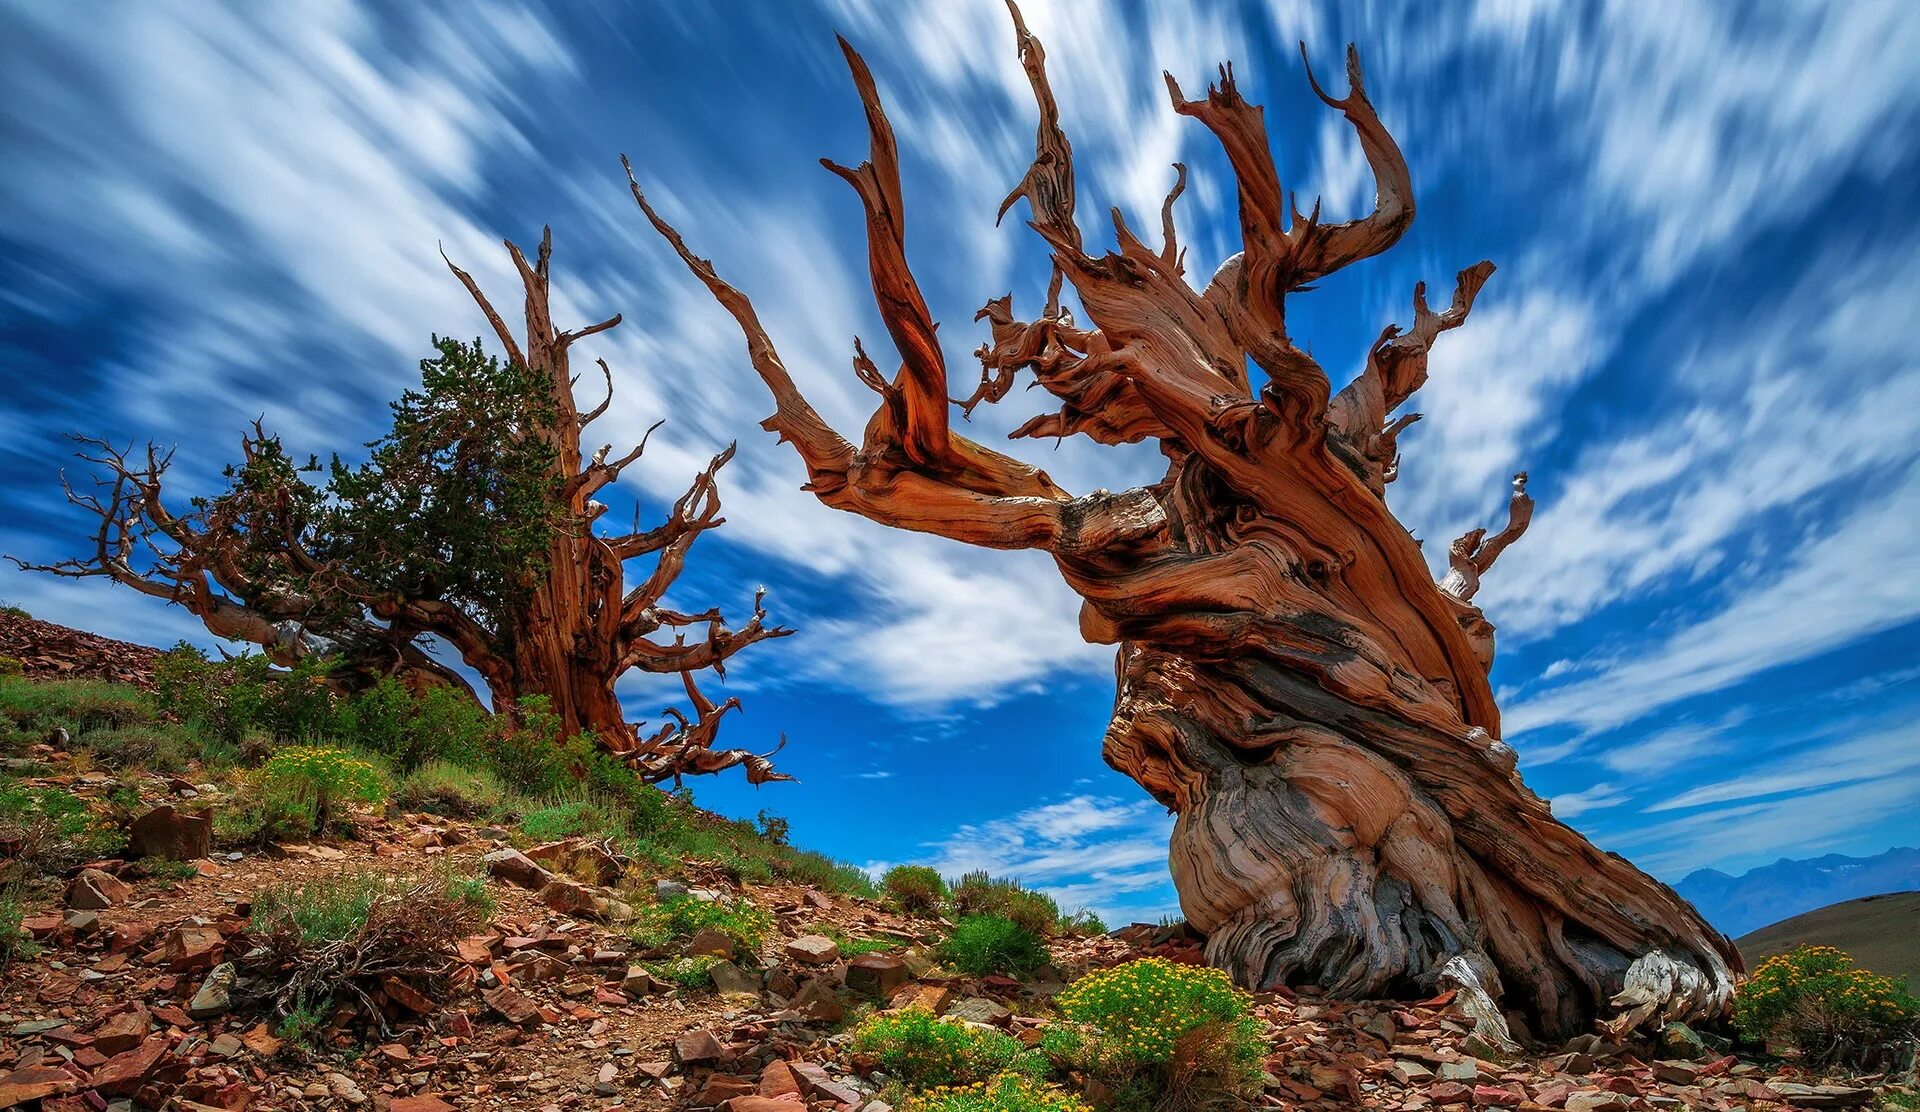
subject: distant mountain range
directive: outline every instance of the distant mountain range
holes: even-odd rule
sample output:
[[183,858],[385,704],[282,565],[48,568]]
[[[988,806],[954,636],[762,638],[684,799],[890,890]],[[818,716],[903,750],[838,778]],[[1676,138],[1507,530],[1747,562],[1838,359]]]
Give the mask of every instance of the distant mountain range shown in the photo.
[[1864,896],[1920,890],[1920,849],[1897,847],[1875,856],[1864,858],[1830,855],[1804,860],[1783,859],[1736,876],[1705,868],[1688,875],[1675,886],[1715,927],[1734,938],[1807,911]]

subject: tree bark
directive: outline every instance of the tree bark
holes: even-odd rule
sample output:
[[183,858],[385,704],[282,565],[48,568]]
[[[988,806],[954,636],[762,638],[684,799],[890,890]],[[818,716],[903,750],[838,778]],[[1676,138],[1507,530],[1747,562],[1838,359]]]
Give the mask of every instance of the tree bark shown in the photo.
[[[564,738],[586,732],[653,782],[742,766],[752,784],[792,779],[773,770],[769,754],[713,748],[720,718],[735,702],[717,707],[699,694],[691,673],[711,669],[723,676],[727,660],[746,646],[793,632],[767,622],[763,590],[755,594],[752,618],[736,628],[717,609],[681,613],[662,604],[699,536],[722,523],[716,474],[734,455],[731,446],[714,457],[656,526],[610,535],[595,529],[609,507],[595,498],[644,453],[646,440],[614,459],[611,444],[584,455],[581,433],[611,405],[614,373],[599,359],[606,398],[583,414],[575,400],[571,345],[621,324],[619,316],[569,332],[555,326],[550,309],[551,233],[546,229],[532,261],[510,240],[505,245],[524,288],[524,334],[516,334],[467,272],[446,261],[489,322],[509,362],[534,373],[538,393],[518,419],[491,423],[488,430],[515,448],[534,446],[545,498],[535,518],[505,523],[516,528],[548,527],[544,558],[525,561],[520,580],[481,603],[440,581],[431,589],[383,589],[352,554],[324,559],[323,493],[302,481],[281,445],[256,422],[229,493],[176,516],[161,497],[170,456],[148,445],[144,459],[87,437],[81,457],[102,470],[103,496],[66,489],[68,500],[99,519],[91,555],[54,564],[18,566],[73,577],[103,577],[189,609],[218,637],[252,642],[283,666],[318,655],[335,658],[335,675],[351,690],[393,675],[414,688],[447,683],[472,693],[465,680],[427,653],[417,640],[428,633],[442,639],[485,682],[495,710],[513,716],[529,696],[544,696]],[[684,675],[695,719],[669,708],[669,726],[643,739],[625,714],[615,689],[620,676],[633,671]],[[653,565],[629,583],[628,563],[651,555]]]
[[[1494,629],[1471,599],[1496,557],[1528,527],[1533,503],[1517,475],[1506,527],[1491,539],[1478,529],[1453,544],[1448,578],[1436,585],[1415,541],[1387,508],[1385,492],[1402,467],[1396,437],[1418,414],[1392,415],[1425,382],[1430,345],[1465,320],[1493,265],[1462,270],[1450,305],[1436,313],[1416,287],[1412,326],[1383,330],[1359,376],[1336,394],[1322,368],[1287,336],[1284,299],[1327,274],[1391,247],[1414,217],[1411,175],[1368,101],[1350,48],[1346,98],[1313,90],[1352,124],[1379,186],[1372,214],[1336,225],[1290,207],[1269,152],[1261,110],[1241,99],[1230,69],[1196,102],[1167,77],[1173,107],[1218,136],[1239,181],[1241,247],[1199,291],[1187,283],[1172,210],[1187,177],[1178,166],[1154,249],[1114,214],[1117,251],[1091,255],[1076,224],[1072,156],[1046,76],[1044,51],[1012,9],[1018,47],[1040,111],[1033,164],[1003,207],[1024,199],[1056,269],[1042,314],[1021,322],[1009,296],[988,301],[980,386],[962,408],[1002,398],[1024,371],[1062,404],[1013,435],[1158,442],[1170,465],[1158,484],[1075,498],[1038,470],[951,431],[947,366],[906,258],[896,143],[865,62],[842,42],[870,126],[871,156],[857,168],[827,165],[856,188],[866,212],[874,297],[903,361],[889,381],[856,342],[855,372],[882,400],[858,447],[828,426],[799,392],[748,298],[718,275],[650,205],[628,165],[631,190],[644,215],[736,321],[777,409],[764,425],[796,448],[821,501],[879,522],[988,547],[1046,549],[1083,601],[1080,627],[1089,641],[1117,645],[1117,694],[1103,756],[1177,814],[1169,862],[1187,919],[1207,936],[1207,955],[1247,986],[1316,984],[1347,997],[1458,989],[1484,1040],[1509,1046],[1508,1012],[1540,1036],[1567,1036],[1603,1018],[1614,1029],[1725,1013],[1740,955],[1674,892],[1560,823],[1519,778],[1488,680]],[[1070,285],[1089,323],[1079,324],[1060,297]]]

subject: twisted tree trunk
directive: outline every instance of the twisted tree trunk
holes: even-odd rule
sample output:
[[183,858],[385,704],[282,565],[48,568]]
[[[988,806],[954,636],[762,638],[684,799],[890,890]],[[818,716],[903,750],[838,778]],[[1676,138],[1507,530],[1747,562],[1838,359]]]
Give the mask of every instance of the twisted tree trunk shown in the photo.
[[[738,323],[778,409],[764,424],[799,451],[820,500],[877,521],[988,547],[1046,549],[1083,601],[1081,629],[1090,642],[1117,644],[1117,696],[1103,756],[1177,814],[1169,861],[1187,919],[1207,936],[1207,955],[1247,986],[1316,984],[1349,997],[1458,988],[1487,1041],[1506,1044],[1510,1012],[1542,1036],[1569,1035],[1610,1014],[1614,1028],[1724,1012],[1739,954],[1675,893],[1561,824],[1518,777],[1489,684],[1494,629],[1471,599],[1496,557],[1526,529],[1533,505],[1517,475],[1505,529],[1460,537],[1440,585],[1384,498],[1401,465],[1396,436],[1419,415],[1390,416],[1425,380],[1431,343],[1464,322],[1492,264],[1461,271],[1451,305],[1436,313],[1417,287],[1411,328],[1384,330],[1359,377],[1335,395],[1322,368],[1287,336],[1284,300],[1326,274],[1392,246],[1414,216],[1406,163],[1367,100],[1351,50],[1347,98],[1320,97],[1352,122],[1379,185],[1375,213],[1338,225],[1295,211],[1287,222],[1259,108],[1243,101],[1227,68],[1204,101],[1187,101],[1169,76],[1173,107],[1216,133],[1238,175],[1242,248],[1198,291],[1186,282],[1172,211],[1187,176],[1178,166],[1156,251],[1114,214],[1118,251],[1090,255],[1076,224],[1072,156],[1045,73],[1044,52],[1014,10],[1019,50],[1040,110],[1034,163],[1003,209],[1023,197],[1056,265],[1047,305],[1033,322],[1017,320],[1010,296],[988,302],[980,385],[962,409],[1003,397],[1023,370],[1062,404],[1014,435],[1158,442],[1170,465],[1160,483],[1116,494],[1068,495],[1043,472],[952,433],[947,373],[930,315],[906,261],[896,144],[867,66],[843,43],[873,137],[870,162],[832,169],[855,187],[865,207],[875,299],[903,361],[890,381],[856,344],[855,371],[882,399],[858,449],[828,426],[799,393],[748,299],[696,256],[628,178],[643,213]],[[1060,300],[1070,284],[1091,323],[1081,327]]]

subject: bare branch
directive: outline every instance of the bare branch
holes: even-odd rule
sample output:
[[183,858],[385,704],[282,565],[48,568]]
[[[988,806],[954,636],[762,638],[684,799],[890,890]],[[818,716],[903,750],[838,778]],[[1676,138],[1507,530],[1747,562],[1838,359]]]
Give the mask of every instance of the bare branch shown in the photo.
[[1330,448],[1378,494],[1390,480],[1385,474],[1396,462],[1396,438],[1406,423],[1383,427],[1389,415],[1427,382],[1429,351],[1440,333],[1463,325],[1478,294],[1495,269],[1491,261],[1483,261],[1459,272],[1450,307],[1436,314],[1427,304],[1425,283],[1416,284],[1414,296],[1414,323],[1405,333],[1392,324],[1385,328],[1369,353],[1365,370],[1329,402],[1326,419]]
[[450,270],[468,291],[492,326],[511,362],[526,365],[526,359],[515,337],[470,274],[452,262],[441,247],[442,258]]
[[683,672],[683,682],[697,717],[691,722],[674,707],[664,711],[674,721],[640,744],[628,758],[634,769],[650,784],[672,779],[677,787],[685,775],[714,773],[744,765],[749,783],[756,785],[777,781],[794,782],[794,777],[775,771],[770,758],[785,748],[785,735],[773,751],[762,756],[743,749],[713,750],[721,722],[727,712],[741,708],[738,698],[730,698],[717,706],[698,689],[691,671]]
[[604,359],[596,359],[596,363],[602,371],[605,382],[606,394],[602,401],[592,409],[578,418],[578,426],[583,429],[606,412],[611,403],[614,391],[610,368]]
[[1535,502],[1526,492],[1527,472],[1520,472],[1513,478],[1507,526],[1489,539],[1485,529],[1473,529],[1452,543],[1449,553],[1450,570],[1439,585],[1443,592],[1462,603],[1470,601],[1479,588],[1482,576],[1492,565],[1501,553],[1524,533],[1529,526]]

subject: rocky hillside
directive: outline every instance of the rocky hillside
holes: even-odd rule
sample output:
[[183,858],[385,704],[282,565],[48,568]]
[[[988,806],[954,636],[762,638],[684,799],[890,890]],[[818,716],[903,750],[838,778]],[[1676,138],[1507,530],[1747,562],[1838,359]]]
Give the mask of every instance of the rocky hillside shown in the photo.
[[17,670],[6,660],[18,661],[17,672],[32,678],[93,678],[145,686],[151,682],[153,666],[159,650],[34,619],[25,612],[14,607],[0,606],[0,672]]
[[1804,912],[1860,897],[1920,889],[1920,849],[1896,847],[1871,857],[1857,858],[1837,854],[1802,860],[1782,859],[1735,877],[1713,869],[1698,870],[1681,880],[1675,889],[1695,905],[1710,922],[1730,936],[1737,937]]
[[[963,976],[940,966],[932,948],[950,924],[900,915],[874,902],[795,885],[741,885],[714,868],[690,865],[691,882],[660,878],[637,888],[620,859],[580,839],[517,849],[507,831],[420,813],[363,819],[351,840],[222,853],[208,849],[206,825],[171,811],[169,801],[196,789],[156,777],[138,782],[148,847],[191,858],[183,868],[109,858],[73,868],[59,893],[32,908],[24,923],[39,951],[12,964],[0,994],[0,1106],[68,1112],[105,1107],[263,1109],[723,1109],[739,1112],[884,1112],[885,1075],[847,1048],[847,1017],[874,1009],[919,1007],[1036,1041],[1054,995],[1089,970],[1149,955],[1197,962],[1197,949],[1174,928],[1132,927],[1091,939],[1055,939],[1050,963],[1026,979]],[[1510,1063],[1478,1058],[1463,1049],[1468,1025],[1444,996],[1415,1003],[1348,1003],[1280,991],[1258,995],[1253,1009],[1267,1045],[1263,1107],[1408,1109],[1487,1107],[1582,1110],[1845,1107],[1867,1102],[1867,1088],[1831,1086],[1726,1054],[1726,1044],[1676,1029],[1659,1047],[1620,1047],[1589,1037]],[[456,944],[442,994],[428,997],[395,980],[368,998],[375,1011],[336,1027],[327,1021],[300,1046],[249,1001],[273,987],[235,978],[235,963],[256,941],[246,933],[264,890],[355,871],[417,877],[447,860],[485,871],[494,912]],[[642,948],[623,925],[637,889],[656,899],[683,899],[763,910],[772,927],[750,950],[721,932]],[[96,798],[126,787],[107,773],[65,769],[59,753],[37,752],[56,772],[30,782]],[[694,952],[711,956],[707,982],[690,988],[674,978],[676,960]]]
[[[156,717],[152,697],[106,684],[0,680],[0,1107],[42,1112],[283,1109],[400,1112],[671,1109],[769,1112],[1141,1112],[1177,1097],[1186,1108],[1708,1110],[1866,1107],[1885,1079],[1820,1077],[1783,1060],[1742,1055],[1716,1035],[1670,1026],[1656,1042],[1620,1045],[1589,1036],[1506,1059],[1477,1041],[1449,994],[1418,1001],[1327,1001],[1310,988],[1240,995],[1200,966],[1200,948],[1181,926],[1131,925],[1110,933],[970,912],[930,871],[931,899],[896,886],[884,901],[870,880],[676,802],[644,828],[584,799],[555,804],[509,796],[475,770],[433,763],[375,792],[373,756],[282,742],[247,767],[221,734]],[[1119,1005],[1152,1021],[1106,1030],[1077,1010],[1140,971],[1145,990]],[[1231,1019],[1203,1025],[1168,1003],[1185,990]],[[297,807],[273,793],[287,784],[305,785]]]

